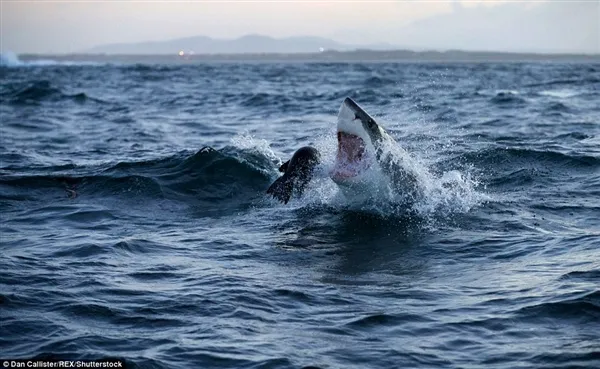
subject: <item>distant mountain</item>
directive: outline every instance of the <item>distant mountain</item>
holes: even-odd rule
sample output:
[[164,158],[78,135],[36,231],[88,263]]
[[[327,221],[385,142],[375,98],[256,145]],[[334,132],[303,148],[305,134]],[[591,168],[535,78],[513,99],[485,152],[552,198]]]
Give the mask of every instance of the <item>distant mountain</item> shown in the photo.
[[133,43],[125,43],[101,45],[85,51],[88,53],[119,54],[135,55],[140,54],[175,54],[183,50],[186,54],[192,52],[196,54],[214,54],[279,53],[309,53],[330,50],[345,51],[359,49],[366,49],[379,50],[394,49],[393,45],[384,44],[368,45],[348,45],[326,38],[307,36],[301,36],[282,38],[276,38],[260,35],[248,35],[235,39],[216,39],[204,36],[198,36],[162,41],[156,41]]

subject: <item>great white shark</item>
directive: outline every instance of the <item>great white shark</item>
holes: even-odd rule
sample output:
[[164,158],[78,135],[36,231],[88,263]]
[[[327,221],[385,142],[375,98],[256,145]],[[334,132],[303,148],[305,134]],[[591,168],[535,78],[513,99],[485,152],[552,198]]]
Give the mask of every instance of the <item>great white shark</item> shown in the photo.
[[[328,174],[346,196],[369,196],[369,191],[390,190],[402,196],[408,196],[414,199],[419,193],[419,183],[418,174],[406,151],[362,108],[353,100],[347,96],[342,103],[337,118],[337,138],[338,144],[335,162]],[[267,193],[284,203],[288,202],[294,192],[300,196],[315,174],[315,169],[321,162],[321,156],[317,149],[307,146],[297,150],[292,157],[278,169],[285,174],[279,178],[268,188]]]

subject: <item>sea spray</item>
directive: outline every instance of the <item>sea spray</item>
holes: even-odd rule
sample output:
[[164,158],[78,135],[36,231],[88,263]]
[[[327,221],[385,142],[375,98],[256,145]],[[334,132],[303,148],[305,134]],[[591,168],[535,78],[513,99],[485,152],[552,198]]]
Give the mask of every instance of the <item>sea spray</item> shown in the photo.
[[[446,217],[452,214],[468,212],[488,197],[477,190],[478,182],[470,173],[463,173],[457,170],[451,170],[434,175],[428,166],[415,155],[396,145],[385,145],[384,154],[389,155],[397,160],[395,164],[415,176],[417,189],[402,191],[402,184],[390,183],[377,164],[370,170],[365,173],[365,185],[353,196],[344,195],[339,188],[328,176],[334,162],[337,144],[334,135],[325,134],[318,137],[315,145],[322,154],[322,164],[317,167],[315,177],[302,198],[292,201],[302,206],[320,204],[376,213],[384,216],[405,214],[409,212],[425,218],[436,217]],[[274,169],[287,158],[280,159],[272,150],[268,141],[244,133],[236,136],[231,141],[234,146],[245,151],[258,153],[274,163]]]

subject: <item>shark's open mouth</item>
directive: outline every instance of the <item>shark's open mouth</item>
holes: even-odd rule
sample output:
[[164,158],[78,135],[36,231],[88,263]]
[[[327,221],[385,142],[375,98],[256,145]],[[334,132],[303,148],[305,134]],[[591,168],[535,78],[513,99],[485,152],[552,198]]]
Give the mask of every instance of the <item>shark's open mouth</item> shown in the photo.
[[361,173],[370,166],[370,162],[365,142],[361,137],[351,134],[343,132],[338,132],[338,148],[335,165],[331,173],[332,178],[337,179],[343,179],[355,177]]

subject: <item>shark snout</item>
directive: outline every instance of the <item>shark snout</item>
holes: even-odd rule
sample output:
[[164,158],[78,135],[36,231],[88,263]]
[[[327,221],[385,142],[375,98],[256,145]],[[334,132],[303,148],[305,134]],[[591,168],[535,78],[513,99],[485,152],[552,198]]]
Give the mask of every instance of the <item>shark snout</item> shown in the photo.
[[369,114],[360,107],[354,100],[347,96],[342,103],[342,109],[346,111],[344,115],[350,120],[354,121],[359,120],[362,122],[366,122],[370,119],[372,119]]
[[348,109],[349,109],[354,112],[361,111],[363,111],[362,110],[354,100],[349,97],[346,97],[343,102],[344,105],[348,107]]

